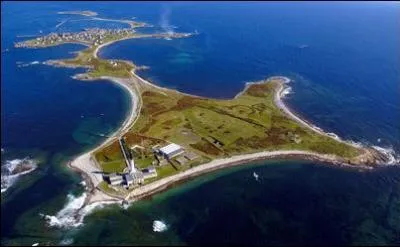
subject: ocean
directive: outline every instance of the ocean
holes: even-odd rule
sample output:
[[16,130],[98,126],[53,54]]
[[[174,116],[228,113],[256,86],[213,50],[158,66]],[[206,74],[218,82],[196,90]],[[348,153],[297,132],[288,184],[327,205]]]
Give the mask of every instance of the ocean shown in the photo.
[[[83,69],[54,68],[41,64],[48,59],[70,57],[84,46],[71,45],[42,49],[15,49],[13,43],[27,38],[20,36],[45,34],[58,31],[78,31],[88,27],[120,28],[125,26],[114,22],[95,21],[79,16],[58,15],[57,11],[90,10],[100,13],[98,17],[136,19],[155,25],[150,28],[138,29],[138,32],[165,31],[190,32],[197,31],[198,35],[185,39],[169,40],[157,39],[127,40],[115,43],[100,51],[99,57],[125,59],[151,67],[138,74],[158,85],[197,95],[220,98],[231,98],[243,89],[245,83],[274,75],[283,75],[292,79],[291,92],[284,101],[298,114],[316,125],[345,139],[386,148],[400,154],[400,20],[400,4],[391,2],[345,3],[255,3],[234,2],[230,3],[156,2],[147,3],[65,2],[18,3],[2,2],[1,141],[2,184],[7,180],[6,190],[1,195],[1,245],[32,244],[147,244],[178,244],[237,243],[258,245],[305,244],[400,244],[400,170],[398,166],[388,166],[372,172],[361,172],[296,160],[260,162],[214,172],[197,178],[125,208],[118,205],[104,206],[87,215],[79,226],[74,226],[79,221],[71,216],[82,202],[84,188],[81,178],[66,167],[66,163],[77,155],[99,144],[123,122],[129,109],[129,95],[120,87],[107,81],[81,82],[70,77]],[[7,175],[9,167],[25,158],[37,163],[37,169],[16,179]]]

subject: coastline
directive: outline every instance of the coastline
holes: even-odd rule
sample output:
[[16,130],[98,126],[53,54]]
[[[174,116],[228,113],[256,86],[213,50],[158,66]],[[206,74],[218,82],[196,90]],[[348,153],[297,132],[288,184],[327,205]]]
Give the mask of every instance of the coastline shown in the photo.
[[72,161],[68,162],[68,166],[75,171],[81,174],[86,183],[88,195],[82,208],[87,205],[100,201],[112,201],[119,200],[122,198],[117,198],[109,195],[96,188],[103,180],[102,175],[99,173],[100,169],[97,165],[91,155],[97,150],[108,144],[128,131],[130,127],[135,123],[137,114],[140,110],[141,104],[137,92],[130,84],[133,82],[129,79],[125,79],[105,76],[98,79],[104,79],[109,80],[125,89],[129,93],[131,100],[131,106],[126,118],[120,127],[120,128],[115,131],[99,145],[88,151],[75,157]]
[[373,168],[369,166],[354,166],[338,160],[338,157],[333,155],[324,155],[316,153],[298,150],[284,150],[280,151],[267,151],[241,155],[236,155],[231,157],[216,159],[212,161],[195,167],[178,174],[168,177],[162,179],[140,187],[131,191],[125,200],[132,202],[165,190],[174,184],[181,181],[196,177],[200,175],[221,169],[234,166],[245,165],[250,162],[275,159],[297,159],[322,162],[322,163],[334,165],[340,167],[345,167],[366,170],[372,170]]

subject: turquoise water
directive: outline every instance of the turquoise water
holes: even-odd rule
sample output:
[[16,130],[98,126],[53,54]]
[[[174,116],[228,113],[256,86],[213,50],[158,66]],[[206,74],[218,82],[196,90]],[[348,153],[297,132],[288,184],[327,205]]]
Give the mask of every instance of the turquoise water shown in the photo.
[[[58,24],[72,16],[56,15],[57,11],[88,9],[99,13],[99,17],[117,18],[136,18],[156,26],[143,31],[172,30],[186,32],[198,31],[199,35],[187,39],[173,40],[127,40],[113,44],[100,52],[101,57],[127,59],[151,67],[140,74],[157,84],[189,93],[229,99],[242,89],[245,82],[279,74],[288,76],[295,81],[291,84],[294,93],[288,96],[287,102],[294,110],[320,127],[347,139],[392,148],[399,153],[400,84],[399,31],[399,5],[394,3],[305,4],[297,3],[110,3],[6,3],[2,2],[2,115],[2,168],[12,160],[28,157],[40,160],[38,169],[21,178],[2,195],[1,210],[2,245],[39,243],[44,244],[200,244],[204,243],[299,244],[400,244],[400,172],[398,167],[381,168],[373,172],[360,172],[297,161],[272,161],[214,172],[134,204],[126,210],[117,205],[104,207],[85,217],[83,226],[62,228],[50,226],[44,215],[60,220],[69,220],[69,210],[79,203],[83,189],[81,178],[66,168],[64,164],[78,154],[96,145],[120,125],[128,111],[128,96],[122,89],[108,81],[82,82],[69,78],[83,70],[54,68],[40,64],[17,67],[35,61],[74,56],[71,52],[80,50],[83,46],[73,45],[33,50],[13,49],[13,42],[25,39],[17,36],[62,31],[78,31],[87,27],[119,27],[124,25],[110,22],[84,21],[84,17],[75,16],[56,29]],[[168,225],[164,232],[153,232],[153,223],[157,219]],[[259,175],[259,182],[253,176],[253,171]],[[64,221],[65,227],[74,223]]]

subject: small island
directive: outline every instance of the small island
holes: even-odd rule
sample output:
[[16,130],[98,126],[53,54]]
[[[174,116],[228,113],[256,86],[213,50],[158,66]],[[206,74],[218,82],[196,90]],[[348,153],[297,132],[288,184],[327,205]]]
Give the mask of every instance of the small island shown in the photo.
[[97,16],[98,14],[98,13],[91,11],[85,10],[87,11],[66,11],[58,12],[58,14],[65,14],[74,15],[91,16]]
[[344,141],[334,135],[325,132],[295,115],[285,105],[281,99],[290,82],[289,78],[280,75],[249,84],[233,99],[220,100],[192,95],[165,88],[159,87],[135,74],[141,68],[129,61],[100,59],[97,55],[99,49],[112,43],[126,39],[143,38],[162,38],[166,39],[191,37],[195,33],[164,33],[140,34],[132,27],[125,29],[90,29],[76,33],[54,33],[15,44],[15,47],[34,48],[41,48],[69,43],[76,43],[88,46],[74,58],[68,59],[46,61],[47,65],[73,68],[80,67],[89,68],[86,73],[77,75],[73,78],[84,80],[108,79],[125,88],[131,94],[132,106],[130,114],[121,127],[101,145],[71,161],[69,166],[82,174],[87,182],[89,194],[87,203],[103,201],[137,200],[162,190],[175,183],[208,172],[230,166],[244,164],[250,161],[266,159],[294,159],[313,160],[325,163],[362,169],[369,169],[388,161],[388,156],[374,149]]

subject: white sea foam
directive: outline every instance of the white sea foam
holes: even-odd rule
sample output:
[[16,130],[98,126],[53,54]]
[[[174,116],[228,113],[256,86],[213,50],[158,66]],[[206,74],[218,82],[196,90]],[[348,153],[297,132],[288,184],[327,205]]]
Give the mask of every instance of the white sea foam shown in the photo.
[[75,241],[71,238],[66,238],[68,239],[64,239],[58,244],[61,245],[69,245],[73,244],[73,241]]
[[78,227],[82,225],[85,217],[91,213],[96,209],[102,208],[104,205],[117,203],[115,202],[97,202],[84,206],[87,195],[86,193],[81,194],[83,195],[77,197],[71,194],[66,195],[68,199],[64,208],[59,211],[56,215],[49,215],[39,214],[47,221],[48,227],[69,228]]
[[[9,188],[17,181],[20,176],[27,174],[31,172],[37,168],[36,161],[31,159],[27,158],[21,159],[8,160],[3,164],[1,166],[1,193],[4,193]],[[27,164],[31,166],[31,168],[22,172],[14,174],[15,169],[24,164]]]
[[281,96],[282,97],[284,97],[292,93],[293,92],[291,87],[287,87],[282,91]]
[[162,221],[156,220],[154,221],[153,222],[153,231],[156,232],[163,232],[168,229],[167,225]]
[[363,143],[350,140],[347,140],[345,141],[356,147],[360,148],[365,147],[365,143],[364,145]]
[[38,61],[32,61],[34,62],[26,63],[21,62],[17,62],[15,63],[19,66],[16,67],[26,67],[32,65],[40,64],[40,62]]
[[384,156],[387,156],[389,160],[386,164],[389,165],[400,165],[400,155],[396,154],[396,153],[392,147],[387,147],[373,146],[371,147],[382,153],[386,155]]
[[332,132],[327,132],[326,134],[331,137],[335,139],[335,140],[342,141],[342,139],[336,134]]
[[81,196],[77,197],[71,194],[67,195],[68,200],[64,208],[61,210],[55,215],[45,215],[41,214],[46,220],[49,226],[52,227],[68,228],[69,227],[76,227],[82,224],[77,213],[82,207],[84,204],[86,197],[86,193],[83,193]]
[[131,202],[125,201],[122,203],[121,202],[121,207],[125,210],[126,210],[131,206]]

